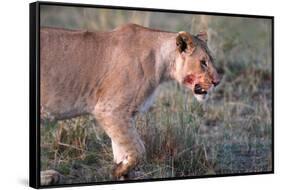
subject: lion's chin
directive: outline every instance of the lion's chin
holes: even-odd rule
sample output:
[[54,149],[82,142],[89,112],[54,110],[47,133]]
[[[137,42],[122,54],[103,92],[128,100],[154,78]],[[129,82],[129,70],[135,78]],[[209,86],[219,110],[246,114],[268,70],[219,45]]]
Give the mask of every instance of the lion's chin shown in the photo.
[[209,97],[208,94],[194,94],[194,95],[198,102],[202,103],[206,101],[208,98]]

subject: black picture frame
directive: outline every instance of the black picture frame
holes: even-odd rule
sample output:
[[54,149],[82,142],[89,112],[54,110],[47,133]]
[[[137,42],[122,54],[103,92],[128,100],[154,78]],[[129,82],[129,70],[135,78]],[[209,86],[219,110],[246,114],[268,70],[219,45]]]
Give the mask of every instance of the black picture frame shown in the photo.
[[[29,185],[34,188],[66,187],[95,185],[128,183],[141,182],[161,181],[166,180],[178,180],[200,178],[222,177],[267,174],[274,174],[274,16],[240,14],[209,12],[199,11],[175,10],[150,8],[132,7],[116,6],[70,3],[48,2],[41,1],[39,2],[30,3],[29,14],[29,40],[30,47],[29,54],[30,63],[29,67],[30,71],[29,80],[30,89],[29,90],[29,162]],[[115,181],[97,182],[74,184],[55,185],[41,186],[40,183],[40,47],[40,6],[43,5],[67,6],[74,7],[101,8],[111,9],[147,11],[158,12],[180,13],[187,14],[201,14],[230,17],[260,18],[265,19],[270,19],[271,21],[272,42],[271,46],[272,50],[272,107],[272,156],[272,169],[271,171],[228,174],[222,174],[198,176],[164,178],[150,179],[123,181]]]

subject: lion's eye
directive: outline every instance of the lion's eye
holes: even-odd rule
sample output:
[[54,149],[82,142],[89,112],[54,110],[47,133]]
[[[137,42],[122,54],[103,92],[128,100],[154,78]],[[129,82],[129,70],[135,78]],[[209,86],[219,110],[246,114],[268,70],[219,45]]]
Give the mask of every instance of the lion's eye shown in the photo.
[[205,60],[201,60],[200,63],[202,68],[205,69],[207,68],[207,64]]

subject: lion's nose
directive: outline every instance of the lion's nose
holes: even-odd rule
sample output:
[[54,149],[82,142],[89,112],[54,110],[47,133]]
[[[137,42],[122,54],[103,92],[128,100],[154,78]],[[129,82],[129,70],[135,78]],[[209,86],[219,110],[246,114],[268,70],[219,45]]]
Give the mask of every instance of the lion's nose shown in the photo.
[[213,80],[212,82],[214,86],[216,86],[220,83],[220,79],[215,79],[217,80]]
[[212,76],[212,82],[214,86],[216,86],[220,84],[222,77],[222,73],[224,72],[220,71],[219,73],[216,71],[215,71]]
[[213,81],[214,86],[220,85],[219,84],[221,81],[219,77],[216,77]]

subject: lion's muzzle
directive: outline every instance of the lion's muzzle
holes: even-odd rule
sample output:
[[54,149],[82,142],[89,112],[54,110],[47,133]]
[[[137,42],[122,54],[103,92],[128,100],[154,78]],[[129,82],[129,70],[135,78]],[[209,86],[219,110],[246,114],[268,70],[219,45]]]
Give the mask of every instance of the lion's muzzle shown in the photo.
[[194,93],[197,94],[202,95],[203,94],[207,94],[207,91],[204,89],[198,84],[197,83],[194,87]]

